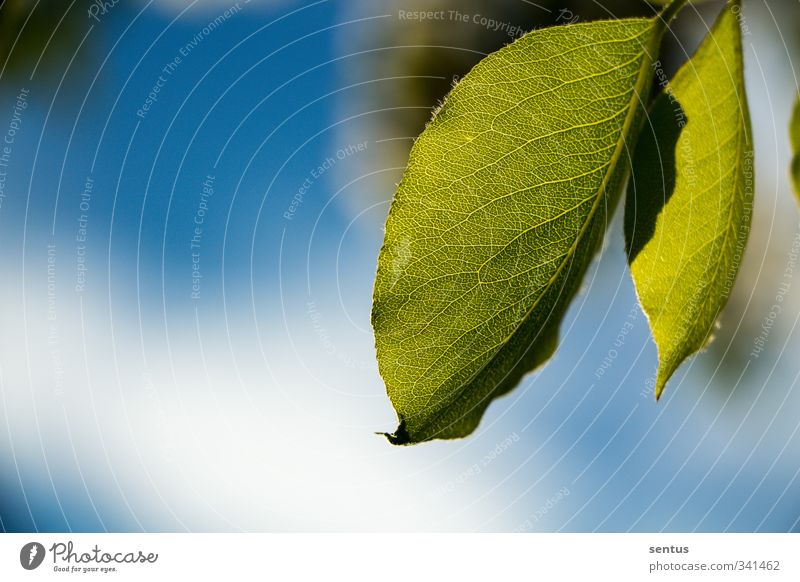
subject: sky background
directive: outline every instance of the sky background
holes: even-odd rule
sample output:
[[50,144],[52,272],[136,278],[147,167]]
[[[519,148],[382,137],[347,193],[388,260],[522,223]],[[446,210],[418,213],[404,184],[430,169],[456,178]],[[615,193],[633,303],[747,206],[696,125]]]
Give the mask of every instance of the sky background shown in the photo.
[[[400,10],[454,8],[447,1],[122,1],[104,11],[91,2],[4,1],[0,8],[0,135],[12,138],[0,214],[0,529],[18,531],[800,531],[800,268],[790,262],[800,247],[800,219],[789,185],[788,119],[797,89],[800,2],[745,1],[745,55],[756,148],[756,217],[743,267],[712,347],[680,368],[658,405],[650,393],[657,357],[625,263],[619,215],[562,326],[562,340],[554,360],[488,409],[480,428],[470,438],[396,449],[375,433],[395,429],[396,419],[377,371],[369,319],[373,277],[388,206],[411,144],[441,93],[486,52],[512,39],[503,31],[563,22],[566,7],[581,20],[620,13],[615,2],[461,2],[454,6],[471,21],[427,23],[400,18]],[[722,5],[720,1],[682,14],[663,58],[673,69],[692,51]],[[767,321],[766,348],[756,358],[751,349]],[[509,27],[493,31],[475,16],[498,18]],[[791,285],[775,317],[770,316],[784,281]],[[626,10],[653,13],[645,3],[625,2]]]

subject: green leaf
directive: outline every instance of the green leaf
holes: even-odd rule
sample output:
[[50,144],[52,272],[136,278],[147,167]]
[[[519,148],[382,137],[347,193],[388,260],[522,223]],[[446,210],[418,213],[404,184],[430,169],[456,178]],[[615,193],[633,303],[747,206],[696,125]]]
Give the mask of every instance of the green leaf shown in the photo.
[[792,150],[794,157],[792,163],[791,172],[795,193],[800,201],[800,93],[798,97],[795,107],[790,127],[790,131]]
[[389,438],[393,444],[409,444],[439,438],[458,438],[473,432],[490,401],[512,389],[524,375],[548,359],[555,351],[559,324],[603,236],[606,220],[628,176],[628,150],[640,129],[651,84],[653,64],[666,23],[677,8],[670,7],[662,18],[592,22],[534,31],[484,59],[453,90],[415,144],[387,220],[385,240],[379,258],[372,315],[379,367],[401,424]]
[[727,301],[748,237],[752,207],[753,163],[749,114],[744,90],[741,33],[736,15],[739,1],[729,3],[695,55],[680,69],[666,91],[657,98],[638,144],[626,202],[625,230],[632,274],[642,307],[648,317],[660,357],[655,396],[659,398],[668,379],[688,356],[703,348],[710,339],[717,317]]

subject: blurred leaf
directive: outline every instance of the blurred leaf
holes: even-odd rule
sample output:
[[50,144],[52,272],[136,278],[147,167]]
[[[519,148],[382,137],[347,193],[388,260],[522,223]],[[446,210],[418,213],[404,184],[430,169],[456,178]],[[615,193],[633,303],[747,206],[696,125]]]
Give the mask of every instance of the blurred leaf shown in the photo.
[[792,150],[794,156],[791,171],[793,183],[798,200],[800,200],[800,93],[798,97],[794,110],[790,127],[790,131]]
[[410,444],[432,439],[464,437],[474,430],[490,401],[511,389],[525,374],[547,360],[555,350],[559,324],[603,235],[608,211],[612,208],[627,177],[629,147],[640,127],[652,79],[652,67],[664,29],[664,19],[606,21],[562,26],[535,31],[484,59],[455,87],[415,145],[387,221],[385,241],[379,259],[372,316],[380,371],[401,424],[389,440],[395,444]]
[[748,236],[752,206],[752,144],[743,77],[741,33],[736,14],[740,1],[730,2],[694,56],[679,70],[667,91],[661,94],[652,108],[650,128],[645,127],[637,148],[626,207],[625,228],[632,273],[641,304],[649,320],[659,352],[659,367],[655,395],[659,398],[668,379],[687,357],[704,347],[710,338],[717,317],[727,301]]
[[[94,53],[92,49],[98,35],[85,35],[87,24],[86,10],[71,10],[72,6],[57,0],[0,0],[0,67],[4,75],[21,76],[31,83],[34,71],[39,73],[38,78],[45,83],[69,64],[71,73],[64,79],[67,84],[76,83],[88,71],[92,71]],[[84,51],[76,56],[76,50],[83,45]]]

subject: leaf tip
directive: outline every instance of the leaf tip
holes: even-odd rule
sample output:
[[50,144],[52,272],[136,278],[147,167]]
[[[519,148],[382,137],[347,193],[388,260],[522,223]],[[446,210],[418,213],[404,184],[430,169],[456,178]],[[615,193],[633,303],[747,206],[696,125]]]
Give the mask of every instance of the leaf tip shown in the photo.
[[654,391],[656,402],[660,401],[667,383],[675,371],[673,367],[666,368],[663,364],[659,368],[656,380],[656,383]]

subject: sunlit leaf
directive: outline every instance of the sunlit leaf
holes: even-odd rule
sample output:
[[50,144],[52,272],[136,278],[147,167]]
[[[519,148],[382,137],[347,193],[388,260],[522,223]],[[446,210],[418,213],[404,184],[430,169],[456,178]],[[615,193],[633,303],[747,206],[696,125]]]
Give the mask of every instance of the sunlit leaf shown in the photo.
[[464,436],[473,431],[490,401],[514,387],[524,375],[548,359],[555,350],[559,324],[603,236],[607,218],[627,178],[630,148],[640,128],[660,42],[667,18],[606,21],[562,26],[535,31],[484,59],[455,87],[417,142],[391,208],[376,279],[372,317],[380,371],[401,424],[389,440],[397,445]]
[[795,107],[791,123],[790,130],[792,149],[794,156],[792,161],[791,174],[795,192],[800,201],[800,95],[799,93]]
[[753,165],[750,123],[744,87],[740,23],[737,19],[739,1],[729,3],[695,55],[680,69],[666,91],[658,97],[638,144],[626,204],[625,228],[632,274],[642,307],[648,316],[659,355],[659,368],[656,383],[656,397],[660,396],[668,379],[688,356],[703,348],[709,341],[719,314],[725,304],[738,271],[749,232],[753,190]]

